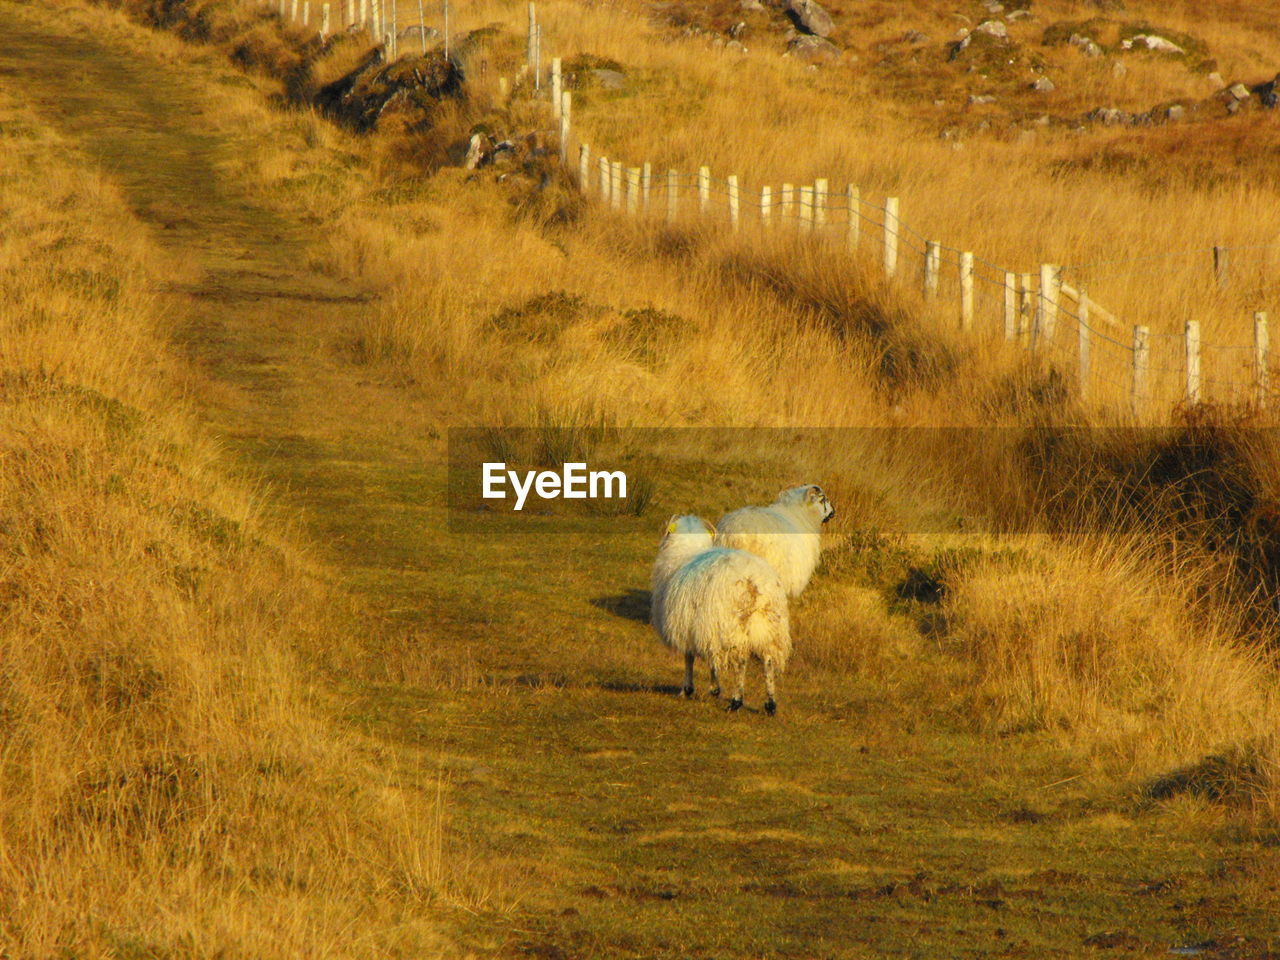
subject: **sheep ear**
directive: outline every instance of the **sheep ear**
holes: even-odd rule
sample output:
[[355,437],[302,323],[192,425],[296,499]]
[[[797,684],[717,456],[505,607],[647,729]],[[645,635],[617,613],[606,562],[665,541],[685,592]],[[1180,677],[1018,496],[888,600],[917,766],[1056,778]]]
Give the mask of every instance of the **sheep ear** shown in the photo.
[[716,530],[715,525],[705,519],[701,521],[704,527],[710,535],[714,537],[716,534]]
[[666,527],[666,533],[669,534],[674,533],[677,528],[679,517],[679,515],[672,515],[670,518]]

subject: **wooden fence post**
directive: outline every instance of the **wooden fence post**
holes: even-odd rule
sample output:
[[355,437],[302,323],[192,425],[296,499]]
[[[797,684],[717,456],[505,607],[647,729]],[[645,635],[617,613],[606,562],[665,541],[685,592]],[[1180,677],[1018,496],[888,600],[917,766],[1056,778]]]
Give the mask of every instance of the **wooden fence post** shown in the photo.
[[784,220],[793,213],[794,199],[794,186],[789,183],[782,183],[780,190],[779,203],[780,217]]
[[1139,419],[1147,404],[1149,356],[1149,329],[1140,325],[1133,327],[1132,367],[1131,402],[1131,414],[1135,420]]
[[320,35],[322,40],[327,38],[330,32],[330,3],[323,3],[321,8],[322,12]]
[[652,176],[652,167],[650,161],[643,162],[641,170],[641,197],[643,210],[647,213],[650,209]]
[[1082,285],[1078,292],[1078,388],[1080,396],[1084,398],[1087,394],[1091,368],[1091,330],[1089,324],[1089,301],[1087,291]]
[[826,213],[829,184],[826,178],[817,178],[814,183],[813,193],[814,221],[815,228],[821,229],[825,226],[827,218]]
[[1011,272],[1004,272],[1004,329],[1006,341],[1015,341],[1017,334],[1017,275]]
[[812,231],[814,222],[814,205],[813,188],[809,186],[804,186],[799,189],[800,225],[801,230],[807,233]]
[[561,115],[561,98],[560,100],[562,78],[561,77],[561,58],[556,57],[551,59],[551,89],[553,112],[553,116],[558,119]]
[[[448,60],[450,51],[450,0],[443,0],[443,51],[445,59]],[[426,38],[424,29],[422,33],[422,43],[424,55],[426,51]]]
[[560,156],[562,165],[568,166],[568,155],[571,132],[572,97],[571,91],[563,91],[558,99],[560,104],[559,112]]
[[738,177],[735,175],[730,175],[727,180],[729,211],[731,227],[735,231],[739,229],[739,188]]
[[1186,399],[1189,404],[1199,404],[1201,397],[1201,381],[1200,326],[1198,321],[1188,320],[1185,326],[1184,342],[1185,346],[1185,357]]
[[761,187],[760,208],[761,224],[767,227],[771,225],[772,199],[772,192],[771,187],[767,186]]
[[941,256],[940,243],[936,241],[926,241],[924,260],[923,283],[923,294],[928,299],[935,299],[938,291]]
[[534,45],[535,41],[536,13],[535,4],[532,0],[527,5],[527,30],[526,63],[531,71],[533,68],[535,53]]
[[[369,19],[368,12],[368,0],[359,0],[359,22],[367,29]],[[281,0],[282,14],[283,15],[284,0]]]
[[611,165],[605,156],[601,156],[597,163],[599,174],[600,194],[602,202],[608,203],[610,198]]
[[1021,275],[1021,289],[1019,309],[1018,335],[1020,339],[1026,339],[1029,332],[1034,308],[1033,299],[1033,288],[1032,275],[1027,273]]
[[299,17],[299,0],[291,0],[290,17],[291,21],[296,23]]
[[588,145],[584,143],[579,146],[579,185],[584,194],[589,194],[590,190],[590,149]]
[[534,81],[535,91],[540,91],[541,87],[541,24],[536,24],[534,30]]
[[860,239],[860,224],[861,220],[860,207],[860,188],[851,183],[847,187],[846,193],[848,213],[847,232],[847,247],[850,252],[857,251]]
[[1229,273],[1229,259],[1227,247],[1213,246],[1213,260],[1215,280],[1219,288],[1224,288],[1228,285]]
[[304,28],[310,26],[310,0],[304,0],[303,5],[303,12],[302,21]]
[[666,214],[668,223],[673,223],[677,220],[678,206],[678,191],[679,187],[677,170],[669,168],[667,172],[667,209]]
[[621,161],[612,161],[610,167],[610,177],[611,181],[610,190],[611,207],[616,210],[622,210],[623,192],[623,165]]
[[704,215],[708,212],[710,201],[710,168],[704,165],[699,168],[698,177],[698,187],[699,195],[700,213]]
[[639,202],[641,169],[638,167],[627,170],[627,185],[626,206],[628,215],[635,216],[639,211]]
[[1260,408],[1266,406],[1268,389],[1269,337],[1267,313],[1259,311],[1254,314],[1254,358],[1256,397]]
[[1053,344],[1059,305],[1059,268],[1052,264],[1041,264],[1039,275],[1039,297],[1036,315],[1036,342],[1042,341]]
[[960,325],[961,329],[967,331],[972,328],[974,305],[974,261],[972,252],[961,252],[959,256]]
[[898,253],[898,236],[899,226],[898,222],[899,204],[898,197],[889,197],[885,199],[884,210],[884,245],[883,258],[885,274],[890,278],[896,276]]

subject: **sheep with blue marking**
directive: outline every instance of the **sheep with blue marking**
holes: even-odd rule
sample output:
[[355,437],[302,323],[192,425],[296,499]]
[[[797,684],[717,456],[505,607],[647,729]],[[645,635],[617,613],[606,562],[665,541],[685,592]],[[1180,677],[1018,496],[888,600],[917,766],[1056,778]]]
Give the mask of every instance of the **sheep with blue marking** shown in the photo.
[[692,697],[694,659],[703,659],[711,665],[712,696],[720,696],[719,679],[733,675],[737,685],[729,706],[732,711],[742,707],[748,660],[755,659],[762,663],[767,698],[763,707],[770,716],[776,712],[775,679],[784,671],[791,651],[788,605],[784,587],[775,570],[761,557],[746,551],[714,546],[714,528],[696,516],[675,516],[668,523],[652,573],[651,623],[662,642],[685,657],[684,696]]
[[772,504],[766,507],[752,506],[742,508],[725,515],[716,526],[715,543],[721,547],[744,550],[764,558],[779,575],[788,597],[797,597],[806,587],[820,559],[821,527],[835,516],[835,510],[820,486],[808,484],[783,491]]

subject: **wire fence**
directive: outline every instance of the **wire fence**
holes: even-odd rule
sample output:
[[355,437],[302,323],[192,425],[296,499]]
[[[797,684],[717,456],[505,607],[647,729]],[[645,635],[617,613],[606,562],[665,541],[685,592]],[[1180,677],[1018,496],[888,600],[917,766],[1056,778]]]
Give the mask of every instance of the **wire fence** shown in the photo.
[[[1089,297],[1087,285],[1122,274],[1131,281],[1160,264],[1188,262],[1197,257],[1212,263],[1212,296],[1221,299],[1233,276],[1257,305],[1280,292],[1280,237],[1252,244],[1206,247],[1061,265],[1041,264],[1035,271],[1020,271],[928,236],[901,215],[898,197],[865,197],[856,183],[833,187],[828,180],[747,186],[736,176],[714,175],[709,168],[655,170],[650,163],[634,165],[598,155],[572,129],[572,94],[564,88],[560,59],[552,58],[544,72],[541,31],[534,3],[529,2],[525,65],[517,81],[526,80],[535,97],[548,92],[561,159],[583,194],[619,212],[673,222],[691,217],[735,230],[786,231],[808,243],[822,243],[856,258],[875,257],[887,278],[902,283],[914,282],[925,299],[949,314],[965,334],[993,339],[1030,352],[1073,381],[1081,399],[1123,404],[1133,419],[1151,418],[1172,407],[1210,401],[1264,405],[1276,402],[1266,311],[1253,308],[1252,344],[1202,343],[1199,322],[1187,319],[1180,334],[1153,331],[1148,324],[1128,323]],[[402,37],[418,38],[425,53],[427,36],[443,37],[446,57],[449,49],[449,0],[429,2],[442,21],[443,32],[427,24],[426,3],[416,0],[417,23],[397,19],[397,0],[342,0],[315,4],[320,22],[312,23],[310,0],[263,0],[282,17],[327,36],[336,21],[342,30],[363,29],[394,60]]]

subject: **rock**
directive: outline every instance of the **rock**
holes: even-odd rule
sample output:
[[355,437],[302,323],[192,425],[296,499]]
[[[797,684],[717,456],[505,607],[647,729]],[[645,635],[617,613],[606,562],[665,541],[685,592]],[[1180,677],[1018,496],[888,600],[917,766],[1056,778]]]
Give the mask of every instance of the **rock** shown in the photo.
[[1117,78],[1121,78],[1127,75],[1127,67],[1121,62],[1118,61],[1113,64],[1112,71],[1113,76]]
[[1240,110],[1240,101],[1233,99],[1226,103],[1226,110],[1229,115],[1234,115]]
[[1184,119],[1186,112],[1185,107],[1179,104],[1175,104],[1167,108],[1166,113],[1166,118],[1170,121],[1178,121]]
[[739,0],[739,5],[742,10],[750,12],[754,12],[761,11],[765,9],[764,5],[758,0]]
[[981,22],[975,29],[975,32],[987,34],[998,39],[1007,39],[1008,35],[1008,31],[1004,22],[999,20],[989,20]]
[[1014,22],[1027,19],[1031,19],[1034,16],[1029,9],[1024,8],[1011,11],[1006,15],[1006,20],[1010,22]]
[[1005,6],[1000,2],[994,2],[994,0],[989,0],[984,5],[988,13],[994,16],[1003,12]]
[[1056,89],[1056,85],[1047,77],[1041,76],[1030,85],[1032,89],[1041,92],[1051,92]]
[[1084,55],[1090,57],[1096,57],[1101,55],[1103,51],[1099,44],[1091,38],[1073,33],[1068,40],[1070,44],[1079,48]]
[[1087,115],[1087,119],[1102,123],[1109,126],[1127,124],[1133,122],[1133,116],[1116,108],[1098,108]]
[[747,29],[747,25],[744,21],[740,21],[728,30],[728,36],[732,39],[736,40],[740,38]]
[[488,136],[482,133],[475,133],[471,137],[464,163],[465,169],[474,170],[484,165],[492,160],[494,149],[493,143]]
[[992,104],[996,102],[996,97],[992,95],[970,95],[967,102],[971,105],[981,105]]
[[1043,127],[1048,126],[1051,122],[1051,118],[1047,115],[1041,115],[1032,122],[1036,125]]
[[620,90],[624,88],[625,84],[625,75],[618,71],[609,69],[597,68],[590,71],[602,89],[609,90]]
[[1258,96],[1263,107],[1269,109],[1275,109],[1280,103],[1280,72],[1271,81],[1255,86],[1252,91]]
[[786,10],[799,29],[810,35],[824,38],[829,36],[834,26],[832,19],[826,10],[815,0],[787,0]]
[[432,27],[419,25],[413,25],[405,28],[398,33],[397,40],[413,40],[422,41],[423,39],[430,41],[439,37],[439,32]]
[[1238,101],[1247,100],[1251,95],[1250,90],[1242,83],[1235,83],[1230,87],[1228,91],[1233,98]]
[[739,40],[730,40],[725,46],[725,50],[743,54],[747,53],[747,49]]
[[1148,50],[1162,53],[1181,54],[1186,52],[1181,47],[1162,37],[1152,34],[1137,34],[1121,42],[1121,48],[1127,50],[1139,47],[1144,47]]
[[1207,80],[1214,89],[1221,89],[1225,86],[1225,82],[1218,72],[1213,72],[1207,75]]
[[926,43],[929,41],[929,36],[921,31],[915,30],[909,30],[902,38],[903,42],[911,45]]
[[825,62],[830,62],[839,58],[841,52],[839,47],[824,38],[804,34],[795,36],[788,44],[785,56],[792,56],[810,63]]

